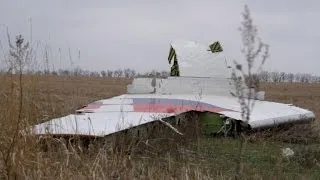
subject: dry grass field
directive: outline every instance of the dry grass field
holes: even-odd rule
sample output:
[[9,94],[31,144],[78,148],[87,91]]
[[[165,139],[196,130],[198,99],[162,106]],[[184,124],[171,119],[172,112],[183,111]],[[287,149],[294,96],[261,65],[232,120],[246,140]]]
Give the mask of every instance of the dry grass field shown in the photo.
[[[179,154],[149,155],[107,155],[104,149],[96,147],[92,154],[73,149],[62,149],[57,152],[52,151],[44,152],[38,149],[36,137],[21,137],[17,132],[27,126],[56,116],[60,116],[71,113],[76,109],[92,101],[125,93],[127,84],[131,82],[130,79],[75,77],[41,76],[29,76],[23,77],[21,91],[18,77],[0,76],[0,179],[131,179],[228,179],[234,176],[234,169],[237,157],[238,142],[236,139],[218,138],[201,139],[197,143],[185,145],[184,149],[189,151]],[[246,179],[316,179],[320,177],[320,150],[318,120],[310,125],[296,125],[292,127],[271,132],[250,135],[244,154],[244,174]],[[262,89],[266,91],[266,98],[269,100],[294,104],[314,111],[317,117],[320,117],[320,84],[279,84],[262,84]],[[296,152],[290,160],[281,156],[281,150],[285,147],[290,147]]]

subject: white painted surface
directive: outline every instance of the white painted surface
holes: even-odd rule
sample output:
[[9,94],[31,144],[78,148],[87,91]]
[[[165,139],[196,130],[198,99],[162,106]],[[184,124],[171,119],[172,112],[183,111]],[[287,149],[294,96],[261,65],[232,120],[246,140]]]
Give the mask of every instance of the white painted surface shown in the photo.
[[122,130],[135,126],[150,122],[162,117],[170,116],[170,114],[155,113],[149,114],[151,113],[127,112],[109,112],[105,113],[88,113],[80,115],[69,115],[64,117],[53,119],[47,122],[39,124],[33,127],[34,133],[39,134],[45,134],[47,133],[61,135],[70,135],[74,134],[90,136],[103,136]]
[[[173,47],[176,51],[180,72],[180,76],[191,77],[217,77],[228,78],[230,74],[229,70],[227,68],[227,64],[224,56],[224,52],[218,53],[212,53],[209,49],[209,44],[202,44],[197,42],[184,40],[186,41],[175,41],[171,43]],[[170,69],[171,65],[167,68]]]

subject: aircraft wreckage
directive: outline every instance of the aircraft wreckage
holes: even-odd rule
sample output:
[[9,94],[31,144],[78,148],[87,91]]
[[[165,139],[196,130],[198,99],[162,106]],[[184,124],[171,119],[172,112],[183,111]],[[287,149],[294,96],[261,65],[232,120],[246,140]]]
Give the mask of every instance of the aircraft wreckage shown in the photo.
[[[179,41],[171,44],[168,60],[171,73],[169,77],[165,78],[134,78],[131,84],[127,86],[127,93],[122,95],[93,102],[71,114],[63,117],[57,118],[38,124],[33,127],[33,132],[38,135],[42,135],[49,134],[57,136],[71,136],[76,135],[84,137],[103,137],[137,127],[141,127],[156,123],[165,125],[175,132],[183,135],[184,132],[179,127],[180,116],[190,112],[198,112],[203,113],[202,117],[206,133],[220,133],[227,134],[240,126],[243,129],[257,129],[277,126],[282,124],[304,122],[311,122],[315,117],[314,113],[308,110],[297,107],[293,105],[267,101],[264,100],[264,92],[258,92],[254,108],[251,113],[250,120],[246,123],[241,117],[241,108],[237,97],[234,96],[235,89],[231,78],[231,72],[228,66],[226,59],[220,55],[223,50],[221,45],[218,41],[210,45],[206,45],[191,41]],[[174,119],[174,123],[167,121],[169,118]]]

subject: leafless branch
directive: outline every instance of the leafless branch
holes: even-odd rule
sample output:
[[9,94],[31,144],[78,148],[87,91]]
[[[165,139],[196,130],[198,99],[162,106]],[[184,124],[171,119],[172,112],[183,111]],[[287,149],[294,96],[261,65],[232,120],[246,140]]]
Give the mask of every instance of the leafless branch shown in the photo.
[[[263,43],[261,39],[258,36],[258,30],[251,17],[251,14],[247,5],[245,5],[244,10],[242,14],[243,20],[239,29],[241,33],[243,48],[241,51],[244,55],[247,69],[245,70],[241,64],[236,61],[234,61],[235,66],[232,70],[232,77],[234,84],[237,98],[241,108],[241,114],[242,120],[246,123],[250,122],[250,117],[253,107],[254,109],[255,102],[257,95],[256,89],[251,88],[256,86],[253,77],[254,73],[253,69],[255,64],[259,59],[260,62],[256,73],[260,73],[265,62],[269,56],[269,46]],[[245,138],[242,132],[240,137],[239,156],[239,160],[237,164],[236,171],[236,179],[240,178],[242,174],[243,169],[242,164],[242,154],[244,150]],[[248,94],[245,93],[248,91]],[[259,54],[264,53],[261,55]]]

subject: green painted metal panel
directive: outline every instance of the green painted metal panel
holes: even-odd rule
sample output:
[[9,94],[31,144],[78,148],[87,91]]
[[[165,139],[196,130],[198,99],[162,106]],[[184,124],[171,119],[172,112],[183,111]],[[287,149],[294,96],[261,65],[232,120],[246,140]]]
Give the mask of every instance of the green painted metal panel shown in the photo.
[[209,134],[213,133],[218,132],[223,125],[223,119],[219,116],[221,115],[217,114],[208,112],[207,113],[203,113],[200,115],[200,119],[201,121],[202,127],[204,134]]

